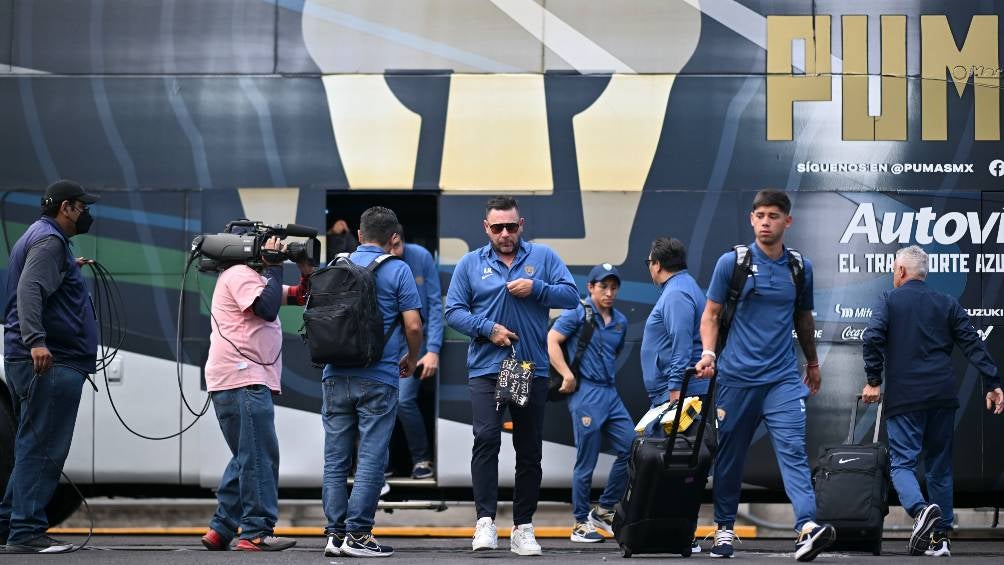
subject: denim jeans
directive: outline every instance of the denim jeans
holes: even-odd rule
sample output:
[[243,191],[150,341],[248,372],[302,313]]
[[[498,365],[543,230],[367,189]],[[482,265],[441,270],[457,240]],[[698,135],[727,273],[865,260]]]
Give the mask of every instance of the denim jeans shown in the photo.
[[[335,376],[324,380],[322,384],[322,418],[325,435],[324,454],[325,458],[322,489],[322,501],[327,523],[325,532],[371,533],[380,492],[384,482],[384,472],[388,458],[390,438],[395,424],[398,396],[397,388],[368,378]],[[352,491],[349,497],[347,482],[358,437],[358,445],[356,469]]]
[[274,423],[274,408],[271,389],[263,385],[250,385],[240,388],[212,392],[212,400],[221,430],[232,455],[221,479],[217,492],[218,506],[209,526],[228,540],[233,538],[240,526],[242,540],[272,535],[278,512],[278,492],[279,448]]
[[412,459],[412,465],[422,461],[428,461],[432,460],[424,419],[418,405],[418,396],[422,382],[419,378],[415,377],[400,379],[399,402],[397,412],[397,418],[401,423]]
[[927,505],[916,476],[916,466],[923,453],[928,500],[940,506],[942,516],[935,529],[950,530],[954,519],[953,504],[953,447],[955,416],[955,408],[936,408],[905,413],[886,418],[890,455],[891,480],[904,509],[913,517]]
[[32,360],[20,361],[5,361],[6,380],[13,400],[17,429],[14,452],[14,466],[0,508],[0,540],[5,539],[11,544],[23,543],[45,533],[49,526],[45,508],[52,498],[71,445],[85,374],[76,369],[56,364],[35,379]]

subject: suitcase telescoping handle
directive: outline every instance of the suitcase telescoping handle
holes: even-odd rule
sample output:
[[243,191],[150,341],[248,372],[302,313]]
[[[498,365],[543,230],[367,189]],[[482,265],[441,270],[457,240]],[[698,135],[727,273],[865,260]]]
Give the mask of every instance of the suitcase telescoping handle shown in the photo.
[[[858,407],[862,400],[862,396],[857,394],[855,403],[852,407],[850,420],[849,431],[846,439],[845,444],[849,445],[854,443],[854,436]],[[878,404],[874,429],[873,439],[873,443],[878,443],[880,432],[880,428],[883,406],[883,402],[880,400]]]
[[[710,379],[708,393],[702,405],[701,415],[694,444],[690,456],[688,468],[697,469],[700,451],[709,417],[711,407],[714,401],[715,382],[717,375],[716,370]],[[668,448],[664,458],[664,466],[669,467],[672,461],[672,457],[683,411],[682,407],[691,378],[696,377],[696,367],[687,367],[684,372],[684,377],[682,383],[672,430],[668,438]]]

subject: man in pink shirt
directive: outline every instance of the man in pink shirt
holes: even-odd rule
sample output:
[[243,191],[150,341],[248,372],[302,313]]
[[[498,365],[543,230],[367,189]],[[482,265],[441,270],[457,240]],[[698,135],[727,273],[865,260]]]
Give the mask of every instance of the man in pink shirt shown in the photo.
[[[295,545],[295,540],[273,536],[278,510],[278,484],[279,450],[274,424],[273,394],[280,394],[282,331],[278,315],[280,305],[288,295],[295,295],[295,288],[282,286],[282,259],[263,252],[264,269],[261,273],[244,264],[230,265],[219,276],[212,299],[210,347],[205,372],[205,379],[223,435],[232,453],[217,490],[218,508],[201,543],[210,551],[227,550],[240,527],[240,538],[234,549],[246,551],[279,551]],[[263,247],[270,251],[282,251],[285,247],[274,236]],[[302,275],[314,270],[307,262],[299,265]]]

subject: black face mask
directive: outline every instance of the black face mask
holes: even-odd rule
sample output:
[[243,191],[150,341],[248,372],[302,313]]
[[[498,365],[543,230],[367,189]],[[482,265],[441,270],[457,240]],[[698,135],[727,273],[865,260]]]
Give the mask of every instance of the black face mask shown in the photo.
[[78,235],[87,233],[93,222],[93,217],[90,215],[89,210],[84,210],[79,215],[75,222],[75,228]]

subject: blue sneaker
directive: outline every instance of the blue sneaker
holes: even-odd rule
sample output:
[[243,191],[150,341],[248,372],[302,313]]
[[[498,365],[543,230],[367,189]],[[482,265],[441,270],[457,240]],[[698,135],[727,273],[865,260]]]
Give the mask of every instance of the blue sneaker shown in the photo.
[[431,461],[420,461],[413,466],[412,475],[412,479],[425,479],[432,478],[434,474],[433,466]]
[[573,528],[570,538],[571,542],[588,543],[596,543],[603,542],[605,539],[597,530],[595,526],[588,520],[581,522],[576,522]]
[[797,561],[804,562],[812,561],[821,553],[835,542],[836,538],[836,531],[830,524],[819,525],[811,521],[804,524],[796,542],[796,548],[795,557]]
[[731,558],[734,553],[733,542],[738,539],[733,530],[719,526],[714,533],[714,544],[710,551],[709,556],[717,558]]

